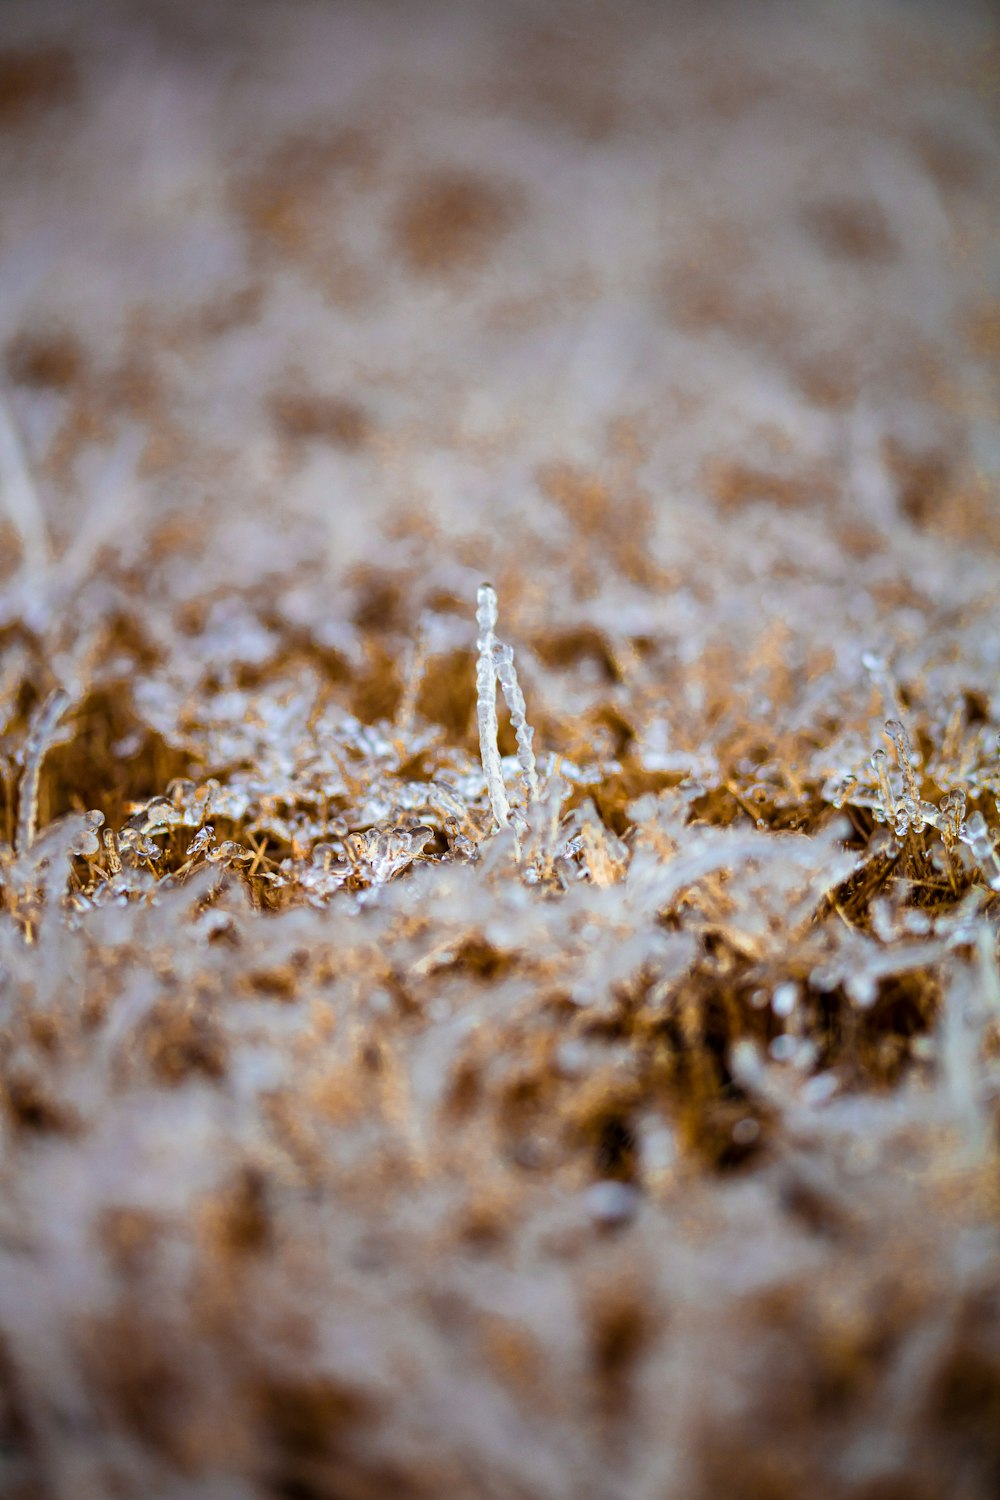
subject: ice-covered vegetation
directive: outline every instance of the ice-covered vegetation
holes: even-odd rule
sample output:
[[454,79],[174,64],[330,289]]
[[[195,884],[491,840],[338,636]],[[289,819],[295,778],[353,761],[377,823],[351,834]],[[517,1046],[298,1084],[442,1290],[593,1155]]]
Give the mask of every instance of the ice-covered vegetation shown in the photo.
[[987,7],[968,3],[703,5],[313,5],[36,0],[5,15],[0,47],[0,1481],[3,1500],[396,1500],[994,1500],[1000,1477],[1000,819],[996,311],[988,291],[1000,181]]
[[[444,965],[468,949],[522,992],[534,972],[574,1026],[596,1005],[646,1046],[659,1027],[668,1033],[686,984],[696,981],[729,995],[711,1028],[721,1049],[694,1091],[715,1107],[732,1089],[726,1050],[746,1037],[837,1087],[896,1077],[905,1064],[931,1061],[943,981],[994,938],[1000,774],[995,730],[972,690],[934,684],[934,660],[902,687],[887,664],[867,653],[854,672],[859,712],[812,747],[800,732],[774,743],[772,726],[744,720],[731,743],[697,741],[689,691],[665,705],[657,691],[657,654],[611,638],[607,650],[633,654],[613,693],[620,750],[588,760],[568,753],[579,728],[551,712],[539,775],[512,647],[496,638],[497,595],[488,584],[478,588],[478,659],[459,609],[423,614],[423,643],[409,641],[402,681],[385,659],[387,715],[363,722],[312,659],[283,660],[279,640],[240,608],[230,618],[231,660],[205,660],[199,681],[196,640],[185,648],[183,665],[136,678],[125,658],[80,670],[76,653],[42,699],[29,653],[13,651],[5,695],[3,901],[10,936],[33,946],[58,930],[82,945],[102,909],[146,907],[219,934],[252,915],[334,906],[348,915],[414,934],[407,910],[438,914]],[[183,767],[148,798],[128,798],[117,781],[122,754],[132,779],[155,784],[159,766]],[[500,755],[497,686],[506,699],[516,754]],[[476,709],[479,755],[451,725]],[[425,716],[434,694],[447,699],[448,727]],[[727,1136],[710,1141],[727,1158],[741,1155]],[[465,896],[455,912],[455,869]],[[763,670],[781,671],[780,653]]]
[[[67,1369],[69,1410],[108,1413],[180,1465],[204,1424],[259,1423],[243,1466],[252,1475],[274,1447],[291,1472],[355,1473],[361,1495],[384,1464],[428,1465],[421,1434],[452,1386],[455,1332],[471,1319],[486,1352],[467,1356],[448,1441],[473,1447],[477,1473],[536,1485],[551,1453],[574,1484],[572,1414],[537,1389],[575,1390],[575,1361],[590,1357],[599,1422],[640,1430],[648,1389],[676,1401],[677,1444],[699,1454],[700,1418],[659,1363],[659,1319],[678,1318],[683,1360],[702,1359],[707,1338],[771,1339],[783,1305],[805,1380],[867,1390],[889,1347],[918,1338],[923,1279],[966,1310],[992,1294],[995,1238],[979,1207],[995,1172],[1000,1046],[996,884],[997,770],[988,637],[977,622],[957,652],[943,628],[884,663],[849,652],[820,672],[798,671],[789,634],[750,644],[754,664],[723,692],[689,648],[698,625],[685,615],[689,662],[633,608],[629,628],[535,620],[515,584],[500,593],[538,727],[538,766],[511,646],[496,641],[497,597],[488,586],[450,595],[424,569],[357,577],[355,615],[374,589],[400,632],[390,647],[343,613],[334,654],[230,594],[146,657],[104,624],[104,647],[65,638],[79,600],[10,640],[4,704],[3,1047],[9,1211],[49,1258],[31,1284],[67,1283],[51,1365],[16,1378],[30,1411],[46,1410],[52,1370]],[[996,1331],[987,1313],[921,1354],[909,1397],[933,1414],[920,1453],[949,1473],[958,1442],[984,1474],[996,1449],[988,1396],[964,1394],[972,1370],[990,1392]],[[141,1478],[148,1460],[42,1438],[64,1489],[77,1464]],[[279,1318],[314,1320],[304,1348],[283,1324],[245,1328],[244,1299],[265,1298]],[[122,1288],[108,1304],[88,1245],[96,1234]],[[95,582],[110,623],[129,585],[106,572]],[[919,1219],[939,1192],[956,1218],[944,1237]],[[493,1448],[514,1410],[523,1439],[519,1458]],[[221,1437],[196,1460],[208,1475],[232,1463]],[[561,1332],[569,1295],[586,1297],[579,1336]],[[814,1273],[831,1256],[843,1283],[832,1303]],[[733,1277],[746,1288],[724,1294],[732,1325],[703,1321]],[[706,1187],[719,1174],[756,1195],[712,1198]],[[18,1349],[36,1314],[7,1308]],[[702,1241],[720,1265],[696,1272],[686,1259]],[[408,1359],[419,1374],[402,1400],[393,1370]],[[642,609],[678,608],[664,579]],[[825,1439],[803,1452],[826,1473]],[[907,1409],[879,1420],[912,1434]],[[903,1178],[861,1160],[907,1162]],[[782,1222],[786,1249],[764,1249]]]

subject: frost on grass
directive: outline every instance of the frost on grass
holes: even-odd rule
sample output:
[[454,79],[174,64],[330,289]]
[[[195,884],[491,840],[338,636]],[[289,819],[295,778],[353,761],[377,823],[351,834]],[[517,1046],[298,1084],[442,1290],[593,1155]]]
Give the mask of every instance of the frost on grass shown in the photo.
[[[15,124],[9,104],[45,80],[47,48],[0,52],[5,158],[0,433],[0,1495],[11,1500],[383,1500],[794,1500],[994,1500],[1000,1488],[1000,1074],[997,507],[985,475],[997,316],[984,302],[987,201],[1000,202],[975,7],[731,7],[705,27],[700,6],[573,7],[572,25],[502,4],[456,29],[448,7],[276,6],[136,7],[86,0],[75,102]],[[398,205],[419,205],[426,264],[415,267]],[[482,209],[499,195],[517,209],[501,230]],[[20,30],[46,29],[50,0],[35,0]],[[134,128],[152,100],[157,131]]]
[[[321,1412],[322,1474],[357,1472],[358,1492],[399,1455],[440,1494],[440,1431],[429,1449],[423,1402],[450,1407],[446,1451],[468,1451],[504,1494],[530,1489],[558,1454],[556,1494],[573,1492],[579,1415],[598,1390],[641,1444],[630,1359],[657,1406],[680,1400],[665,1364],[596,1353],[585,1377],[562,1330],[572,1302],[597,1350],[672,1327],[700,1368],[735,1336],[764,1381],[774,1337],[813,1380],[835,1379],[818,1324],[870,1348],[899,1345],[916,1364],[905,1388],[921,1420],[902,1419],[907,1454],[947,1475],[967,1446],[975,1476],[991,1473],[997,1431],[985,1406],[955,1426],[953,1385],[993,1356],[995,1331],[970,1313],[995,1282],[963,1245],[997,1236],[983,1194],[995,1166],[1000,1018],[996,1002],[998,767],[991,653],[979,625],[911,647],[873,683],[858,650],[807,674],[781,633],[727,664],[733,603],[684,617],[685,652],[656,623],[661,605],[591,601],[594,637],[615,667],[595,674],[566,642],[567,610],[550,619],[512,582],[503,589],[546,751],[538,765],[512,649],[497,639],[497,595],[469,581],[455,605],[430,565],[383,578],[421,626],[383,650],[346,618],[325,646],[282,624],[281,598],[216,600],[193,626],[161,618],[161,653],[81,650],[65,616],[21,634],[5,653],[0,944],[5,996],[0,1078],[18,1235],[32,1234],[86,1313],[86,1337],[54,1306],[46,1315],[68,1401],[128,1431],[138,1338],[167,1383],[144,1403],[137,1457],[94,1444],[101,1482],[145,1475],[146,1452],[194,1442],[205,1474],[234,1461],[203,1432],[245,1431],[241,1476],[252,1478],[278,1449],[293,1476],[305,1460],[282,1447],[280,1410]],[[7,1311],[21,1401],[42,1412],[53,1397],[26,1357],[29,1325]],[[811,1419],[834,1445],[869,1430],[849,1402]],[[477,1264],[526,1257],[498,1309]],[[927,1278],[950,1310],[933,1350],[921,1344]],[[128,576],[90,583],[111,613],[133,610]],[[280,1354],[279,1321],[305,1313],[309,1347]],[[906,1172],[874,1173],[850,1164],[862,1149],[906,1159]],[[563,1402],[536,1428],[534,1363]],[[481,1330],[455,1369],[450,1316]],[[701,1465],[701,1412],[685,1415],[684,1450]],[[491,1445],[513,1413],[524,1438],[516,1455]],[[863,1384],[890,1399],[896,1375],[874,1362]],[[196,1287],[168,1269],[172,1244],[194,1259]],[[711,1184],[735,1176],[754,1189],[745,1198],[714,1197]],[[338,1436],[329,1411],[378,1414]],[[405,1292],[391,1316],[380,1288],[389,1269]],[[712,1258],[692,1264],[687,1233],[709,1235]],[[778,1335],[766,1280],[777,1277],[785,1302]],[[764,1418],[749,1411],[737,1424],[747,1446]],[[196,1347],[212,1365],[210,1380],[189,1364]],[[59,1464],[73,1465],[71,1442],[54,1439]],[[467,1433],[470,1391],[483,1418]],[[77,672],[52,682],[51,659]],[[107,1273],[121,1302],[102,1302]]]

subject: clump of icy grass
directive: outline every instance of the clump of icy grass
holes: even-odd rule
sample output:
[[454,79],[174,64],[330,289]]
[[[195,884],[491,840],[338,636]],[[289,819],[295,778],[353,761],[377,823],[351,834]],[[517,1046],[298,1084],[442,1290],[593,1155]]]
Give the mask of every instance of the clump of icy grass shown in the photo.
[[[10,1387],[33,1421],[0,1455],[0,1475],[44,1477],[58,1495],[83,1483],[155,1493],[162,1476],[206,1500],[224,1483],[263,1496],[274,1474],[320,1493],[379,1493],[403,1460],[410,1493],[574,1496],[623,1473],[615,1435],[629,1442],[638,1496],[735,1494],[762,1432],[780,1426],[782,1460],[819,1487],[843,1467],[843,1495],[862,1494],[888,1434],[899,1473],[967,1476],[969,1493],[986,1500],[997,1453],[989,1394],[997,1371],[995,1171],[1000,1008],[990,836],[961,815],[968,800],[991,812],[994,772],[973,753],[976,730],[922,782],[912,741],[890,723],[899,768],[846,755],[838,777],[804,761],[717,760],[653,775],[640,760],[573,761],[539,779],[513,663],[496,639],[497,598],[480,589],[478,654],[463,661],[481,758],[408,707],[369,724],[335,705],[312,669],[206,690],[196,719],[169,726],[172,684],[152,679],[140,699],[178,745],[197,743],[211,777],[178,776],[107,823],[100,811],[49,818],[65,777],[101,771],[80,711],[55,695],[14,725],[6,750],[20,788],[22,834],[3,854],[4,1029],[0,1063],[12,1232],[0,1246],[0,1306]],[[520,803],[509,797],[496,736],[499,681],[519,740]],[[514,813],[523,815],[521,862],[509,857]],[[954,1416],[974,1374],[986,1396]]]

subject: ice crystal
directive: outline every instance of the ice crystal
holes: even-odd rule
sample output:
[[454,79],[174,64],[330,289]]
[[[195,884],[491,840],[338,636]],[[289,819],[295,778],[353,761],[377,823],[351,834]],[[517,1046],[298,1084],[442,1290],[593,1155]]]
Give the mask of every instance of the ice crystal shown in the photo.
[[526,719],[526,706],[515,669],[513,648],[505,643],[494,640],[492,651],[497,677],[511,716],[517,743],[517,761],[520,769],[526,803],[530,805],[538,796],[538,783],[536,766],[532,743],[533,731]]
[[24,749],[23,770],[20,787],[18,813],[17,846],[20,853],[28,852],[34,842],[38,813],[39,786],[43,761],[55,738],[60,722],[70,706],[70,695],[61,689],[54,689],[38,708],[32,719]]
[[477,596],[478,656],[476,681],[477,711],[480,751],[490,804],[496,824],[501,828],[509,821],[510,808],[505,786],[498,743],[498,724],[496,710],[496,668],[494,659],[495,627],[497,620],[497,596],[491,585],[484,583],[479,588]]

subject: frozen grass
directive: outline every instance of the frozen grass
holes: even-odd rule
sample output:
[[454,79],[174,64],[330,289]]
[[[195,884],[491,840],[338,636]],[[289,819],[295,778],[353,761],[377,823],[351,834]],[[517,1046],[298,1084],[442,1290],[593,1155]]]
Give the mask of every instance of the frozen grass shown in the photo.
[[[635,654],[613,697],[629,739],[617,755],[579,753],[604,720],[603,695],[581,682],[576,715],[546,707],[545,631],[534,636],[531,695],[546,727],[532,796],[522,695],[494,638],[496,598],[480,590],[477,659],[472,601],[439,619],[411,595],[422,571],[382,578],[423,633],[375,683],[360,654],[333,687],[310,653],[290,655],[233,600],[225,681],[188,633],[148,670],[91,650],[82,675],[36,700],[45,644],[31,644],[7,690],[3,820],[19,834],[3,848],[0,954],[6,977],[2,1079],[10,1213],[31,1237],[30,1286],[67,1289],[44,1313],[3,1300],[12,1395],[34,1424],[15,1431],[10,1475],[41,1473],[60,1496],[84,1475],[164,1493],[174,1464],[199,1495],[227,1474],[252,1487],[271,1463],[328,1493],[383,1493],[404,1471],[415,1493],[573,1493],[580,1482],[576,1421],[639,1443],[638,1458],[601,1457],[609,1477],[635,1471],[635,1491],[757,1493],[738,1476],[793,1380],[815,1392],[782,1433],[774,1462],[844,1495],[864,1494],[871,1442],[894,1443],[891,1473],[971,1474],[969,1494],[987,1496],[996,1465],[996,1105],[1000,1094],[994,728],[967,707],[980,701],[974,664],[964,693],[934,685],[935,643],[903,679],[884,667],[875,690],[858,659],[854,702],[830,678],[823,735],[737,719],[704,739],[704,699],[675,678],[667,715],[654,653]],[[708,1358],[733,1372],[744,1403],[723,1429],[712,1376],[684,1400],[676,1380]],[[103,1435],[71,1441],[47,1425],[57,1399]],[[887,693],[908,715],[884,726],[898,765],[869,750]],[[674,1410],[670,1453],[642,1434],[661,1400]],[[457,735],[427,713],[462,703],[467,730]],[[512,727],[496,723],[497,671],[507,677]],[[39,1319],[55,1342],[40,1363],[26,1354]],[[486,1344],[456,1357],[454,1317]],[[503,787],[523,773],[516,837]],[[373,723],[350,711],[357,693],[385,704]],[[302,1346],[290,1331],[298,1307],[313,1329]],[[512,1420],[518,1451],[496,1444]],[[578,1331],[565,1300],[583,1297]],[[499,757],[498,729],[519,752]],[[4,1285],[20,1275],[8,1248]]]
[[36,2],[0,59],[0,341],[9,396],[0,425],[0,1494],[18,1500],[141,1495],[166,1500],[718,1500],[993,1500],[1000,1486],[1000,1069],[997,532],[991,444],[996,317],[985,297],[997,176],[987,17],[973,5],[724,7],[709,27],[699,6],[491,7],[274,6],[144,7]]

